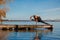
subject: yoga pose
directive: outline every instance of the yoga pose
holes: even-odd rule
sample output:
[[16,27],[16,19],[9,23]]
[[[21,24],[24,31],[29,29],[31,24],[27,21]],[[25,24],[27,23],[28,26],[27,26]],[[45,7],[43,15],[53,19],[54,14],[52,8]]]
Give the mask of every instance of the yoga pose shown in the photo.
[[41,22],[45,24],[49,25],[51,25],[43,21],[40,17],[41,16],[34,15],[29,18],[33,21],[40,22]]

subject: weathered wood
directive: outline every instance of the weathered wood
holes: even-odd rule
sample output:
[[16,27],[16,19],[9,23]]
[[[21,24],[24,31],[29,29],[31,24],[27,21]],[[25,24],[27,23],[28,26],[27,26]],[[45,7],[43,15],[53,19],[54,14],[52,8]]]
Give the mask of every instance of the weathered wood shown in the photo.
[[[48,28],[52,27],[52,25],[18,25],[18,28]],[[17,26],[15,25],[10,25],[4,24],[0,24],[0,29],[3,28],[7,28],[7,29],[11,28],[15,28]]]

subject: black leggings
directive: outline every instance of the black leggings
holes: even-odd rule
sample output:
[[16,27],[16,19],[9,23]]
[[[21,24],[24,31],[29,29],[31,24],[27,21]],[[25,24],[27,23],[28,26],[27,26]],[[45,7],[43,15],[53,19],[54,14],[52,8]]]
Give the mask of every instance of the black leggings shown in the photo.
[[[49,25],[51,24],[47,23],[40,19],[38,19],[38,23],[39,22]],[[35,21],[33,18],[32,21]]]
[[42,20],[38,20],[38,22],[41,22],[45,24],[50,25],[50,24],[45,22]]

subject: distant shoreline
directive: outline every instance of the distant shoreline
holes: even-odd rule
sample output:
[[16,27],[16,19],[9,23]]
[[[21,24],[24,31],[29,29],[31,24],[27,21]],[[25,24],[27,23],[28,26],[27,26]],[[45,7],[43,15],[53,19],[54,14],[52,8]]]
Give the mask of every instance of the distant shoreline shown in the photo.
[[[3,21],[20,21],[27,22],[31,22],[31,20],[0,20]],[[60,22],[60,20],[44,20],[42,21],[51,22]]]

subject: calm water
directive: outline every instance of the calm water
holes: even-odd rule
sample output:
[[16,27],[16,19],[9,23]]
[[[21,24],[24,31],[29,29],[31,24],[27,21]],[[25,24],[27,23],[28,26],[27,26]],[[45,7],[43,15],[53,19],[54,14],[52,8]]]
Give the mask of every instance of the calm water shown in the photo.
[[[35,40],[33,39],[37,36],[39,36],[39,40],[60,40],[60,22],[48,22],[53,25],[53,30],[51,30],[40,28],[40,30],[36,30],[26,31],[17,31],[19,32],[13,31],[4,31],[0,30],[0,40]],[[22,23],[18,22],[8,22],[10,23],[6,22],[3,22],[3,24],[19,24],[17,25],[24,24],[36,24],[32,22],[31,23],[27,22],[26,23],[20,22]],[[40,24],[42,23],[37,23]]]

